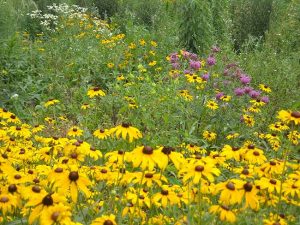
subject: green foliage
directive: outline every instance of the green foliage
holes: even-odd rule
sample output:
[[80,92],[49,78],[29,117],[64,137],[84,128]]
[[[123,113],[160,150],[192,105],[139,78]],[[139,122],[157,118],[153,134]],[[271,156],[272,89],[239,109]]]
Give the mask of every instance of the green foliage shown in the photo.
[[26,14],[35,9],[36,9],[36,5],[33,0],[10,0],[8,1],[4,0],[0,0],[0,39],[7,38],[11,35],[12,35],[17,31],[22,29],[26,19]]
[[[118,11],[119,7],[119,3],[118,0],[93,0],[88,4],[91,4],[97,8],[99,14],[102,19],[109,18],[114,15]],[[78,0],[81,1],[82,3],[82,0]],[[85,0],[84,2],[86,2]]]
[[240,51],[244,43],[248,40],[249,36],[252,36],[257,39],[264,37],[265,32],[269,29],[269,23],[273,0],[233,0],[231,4],[231,12],[233,24],[232,37],[234,41],[234,46],[235,50]]
[[268,48],[275,49],[277,53],[281,53],[290,54],[291,52],[296,53],[300,51],[300,1],[294,0],[281,1],[277,0],[278,1],[274,1],[273,8],[271,16],[270,27],[266,37],[266,43]]
[[179,34],[180,44],[188,50],[193,52],[206,53],[213,43],[214,42],[213,37],[213,20],[211,8],[211,2],[207,1],[193,0],[183,0],[182,3],[182,9],[180,17],[181,18]]

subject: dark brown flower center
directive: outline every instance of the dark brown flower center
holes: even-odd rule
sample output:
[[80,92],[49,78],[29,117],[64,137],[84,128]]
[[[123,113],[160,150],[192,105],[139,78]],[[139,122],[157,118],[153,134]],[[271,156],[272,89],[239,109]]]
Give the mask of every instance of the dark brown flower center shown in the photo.
[[173,149],[175,148],[169,147],[164,146],[162,150],[163,153],[167,155],[172,154],[170,153],[175,150]]
[[99,91],[101,89],[99,87],[95,87],[94,86],[93,91]]
[[0,200],[1,203],[7,203],[9,200],[9,198],[7,197],[1,197]]
[[147,155],[149,155],[153,154],[153,150],[152,147],[148,146],[144,146],[143,151],[142,152]]
[[242,174],[245,175],[249,175],[249,170],[247,169],[243,169]]
[[21,127],[16,127],[16,130],[19,131],[21,130]]
[[291,113],[291,116],[295,118],[300,118],[300,112],[296,111],[295,111]]
[[79,175],[77,171],[73,171],[69,173],[69,178],[70,180],[75,182],[79,179]]
[[99,130],[100,133],[104,133],[105,131],[102,129]]
[[32,191],[36,193],[40,193],[41,189],[39,186],[33,186],[32,189]]
[[235,191],[235,188],[234,183],[230,182],[229,181],[226,185],[226,188],[233,191],[234,189]]
[[63,172],[63,168],[58,167],[58,169],[57,167],[54,171],[57,173],[62,173]]
[[195,171],[200,172],[202,172],[204,170],[204,166],[200,165],[199,165],[195,167]]
[[57,221],[58,218],[60,214],[60,212],[55,211],[57,212],[52,213],[51,218],[53,221]]
[[237,147],[232,147],[232,150],[235,151],[239,150],[241,148]]
[[21,175],[18,174],[13,177],[18,180],[19,179],[21,179]]
[[70,155],[72,159],[76,159],[78,156],[78,154],[77,153],[73,153]]
[[270,182],[271,184],[276,185],[277,181],[273,179],[271,179]]
[[248,144],[248,149],[254,149],[256,147],[252,144],[250,144],[249,146]]
[[261,154],[257,151],[255,151],[254,150],[253,155],[258,156]]
[[120,150],[118,150],[118,154],[121,155],[125,154],[124,153],[124,151]]
[[8,186],[8,191],[11,193],[13,193],[17,191],[17,186],[14,184],[12,184]]
[[161,193],[163,195],[168,195],[168,193],[169,195],[168,190],[162,190]]
[[152,178],[153,176],[153,174],[151,173],[146,173],[145,176],[147,178]]
[[51,194],[49,194],[45,196],[42,201],[42,204],[46,206],[50,206],[53,205],[54,201],[53,203],[53,197],[52,199]]
[[272,161],[270,161],[270,165],[275,166],[276,164],[276,162]]
[[122,127],[127,128],[130,126],[130,123],[126,123],[124,122],[122,123]]
[[101,169],[101,171],[100,172],[105,174],[105,173],[109,172],[105,169]]
[[77,128],[73,128],[73,131],[76,132],[77,132],[78,129]]
[[90,148],[91,151],[96,151],[96,148],[92,146]]
[[250,182],[246,182],[248,183],[244,184],[244,186],[243,186],[245,191],[247,192],[251,192],[251,191],[253,187],[253,186]]
[[221,204],[221,208],[227,211],[229,211],[230,210],[228,206],[222,205]]
[[104,225],[113,225],[113,222],[110,220],[105,220],[103,224]]

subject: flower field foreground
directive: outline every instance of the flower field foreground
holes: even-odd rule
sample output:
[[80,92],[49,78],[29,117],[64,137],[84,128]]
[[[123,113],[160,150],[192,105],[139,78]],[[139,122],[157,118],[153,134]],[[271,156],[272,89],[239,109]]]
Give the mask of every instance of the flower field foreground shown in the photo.
[[[26,122],[16,113],[0,107],[0,224],[85,224],[100,225],[123,224],[257,224],[274,225],[297,224],[299,220],[300,174],[299,165],[300,109],[282,110],[271,115],[265,112],[276,98],[271,88],[265,84],[258,84],[235,63],[226,58],[219,47],[214,46],[207,58],[185,50],[179,50],[165,56],[158,42],[146,37],[128,37],[109,24],[85,13],[85,9],[75,7],[71,9],[65,5],[50,8],[64,14],[59,16],[46,16],[37,11],[30,16],[40,19],[45,33],[37,34],[33,42],[26,33],[21,37],[22,55],[30,54],[36,63],[33,75],[45,86],[39,100],[27,108]],[[5,70],[7,74],[16,72],[10,67]]]

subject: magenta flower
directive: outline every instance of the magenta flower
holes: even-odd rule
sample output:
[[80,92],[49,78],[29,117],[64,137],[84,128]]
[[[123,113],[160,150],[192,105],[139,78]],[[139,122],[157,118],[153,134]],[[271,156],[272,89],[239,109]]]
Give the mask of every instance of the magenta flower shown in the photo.
[[260,93],[259,91],[253,90],[249,92],[249,96],[252,98],[257,99],[255,98],[259,97]]
[[245,94],[245,89],[241,88],[236,88],[234,91],[235,95],[237,96],[241,96]]
[[195,61],[191,60],[189,64],[191,68],[195,70],[199,70],[201,66],[201,62],[199,61]]
[[241,83],[245,85],[250,83],[251,79],[250,77],[245,75],[241,75],[240,79]]
[[208,57],[207,60],[207,64],[210,66],[212,66],[216,64],[216,60],[212,55]]

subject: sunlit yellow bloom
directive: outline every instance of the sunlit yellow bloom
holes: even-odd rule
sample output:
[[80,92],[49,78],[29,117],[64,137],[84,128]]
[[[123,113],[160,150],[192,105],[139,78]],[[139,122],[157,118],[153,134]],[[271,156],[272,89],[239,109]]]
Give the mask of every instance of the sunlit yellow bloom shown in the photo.
[[123,124],[116,126],[118,127],[111,128],[109,131],[110,134],[115,134],[115,135],[118,139],[120,136],[125,140],[127,140],[127,136],[130,143],[135,139],[143,138],[142,137],[142,133],[136,128],[132,126],[128,123],[121,123]]
[[157,64],[157,61],[151,61],[151,63],[150,61],[148,65],[153,67],[154,66]]
[[67,135],[73,137],[82,136],[83,132],[83,130],[81,130],[78,126],[75,126],[71,127],[68,131]]
[[54,104],[61,102],[59,100],[55,99],[50,99],[43,105],[46,107],[48,107],[52,105],[56,105]]
[[96,96],[105,96],[106,94],[98,87],[93,87],[95,88],[91,88],[88,92],[87,95],[91,98],[95,97]]
[[113,68],[115,66],[114,63],[108,63],[107,66],[109,68]]
[[300,124],[300,112],[298,111],[282,110],[278,112],[278,114],[277,118],[286,123],[290,123],[292,122],[297,125]]
[[206,104],[206,108],[207,107],[210,109],[215,110],[219,108],[218,104],[214,101],[213,100],[209,100]]
[[87,103],[85,103],[81,105],[81,109],[85,110],[91,108],[91,105]]
[[264,84],[259,84],[259,88],[263,91],[269,93],[272,91],[270,87]]
[[152,199],[154,204],[157,206],[161,206],[164,208],[166,208],[168,206],[179,204],[180,200],[176,193],[166,185],[163,185],[162,188],[161,192],[154,194]]
[[111,214],[109,215],[103,215],[100,217],[99,217],[92,221],[91,225],[117,225],[116,221],[115,220],[116,216],[115,218],[115,215]]
[[97,129],[97,130],[93,132],[93,135],[99,139],[105,139],[110,136],[110,133],[108,129]]
[[221,221],[225,221],[233,223],[236,221],[236,217],[234,213],[234,212],[231,211],[228,206],[224,205],[212,205],[209,210],[210,213],[219,214]]
[[209,131],[205,130],[207,131],[204,131],[202,135],[204,136],[202,137],[209,141],[212,141],[216,139],[217,135],[216,133]]

